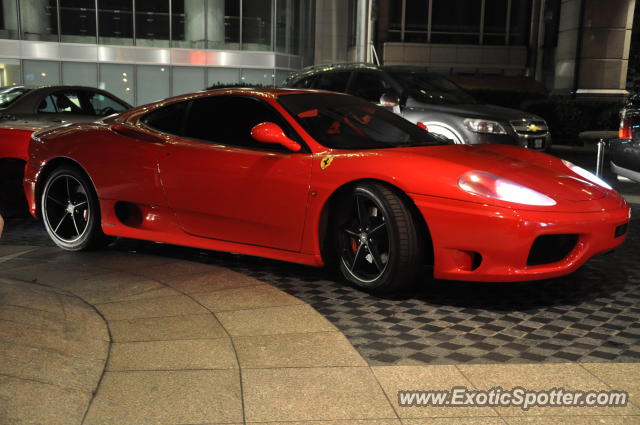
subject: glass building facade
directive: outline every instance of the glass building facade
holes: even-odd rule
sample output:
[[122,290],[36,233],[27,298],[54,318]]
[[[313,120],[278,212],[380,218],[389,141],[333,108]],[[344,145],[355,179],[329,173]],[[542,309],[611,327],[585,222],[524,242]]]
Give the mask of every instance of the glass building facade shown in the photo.
[[312,25],[315,0],[0,0],[0,85],[78,84],[104,88],[135,105],[216,85],[250,85],[271,86],[280,84],[289,73],[312,62],[314,43]]
[[527,45],[528,41],[532,4],[531,0],[397,0],[389,2],[389,21],[387,41],[396,42],[481,45]]

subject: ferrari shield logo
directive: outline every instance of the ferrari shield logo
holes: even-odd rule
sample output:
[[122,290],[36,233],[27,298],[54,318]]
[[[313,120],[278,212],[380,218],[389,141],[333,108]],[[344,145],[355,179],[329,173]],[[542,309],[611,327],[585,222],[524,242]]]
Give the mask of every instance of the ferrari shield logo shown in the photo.
[[330,156],[325,156],[321,161],[320,166],[322,170],[324,170],[330,166],[333,161],[334,157],[329,155]]

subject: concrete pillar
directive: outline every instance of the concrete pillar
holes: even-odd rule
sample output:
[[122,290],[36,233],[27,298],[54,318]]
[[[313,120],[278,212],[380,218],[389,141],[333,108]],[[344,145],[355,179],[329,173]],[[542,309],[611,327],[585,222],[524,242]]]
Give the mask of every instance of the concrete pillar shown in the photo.
[[20,4],[21,8],[21,27],[24,38],[30,40],[48,39],[52,36],[47,32],[48,22],[48,17],[45,13],[47,4],[46,0],[21,0]]
[[[222,47],[224,44],[224,0],[207,0],[207,38],[210,47]],[[187,4],[190,0],[186,0],[184,5],[187,16],[186,23],[185,34],[188,40],[189,38],[189,21],[187,9]]]
[[347,62],[348,58],[347,52],[348,44],[348,2],[344,0],[316,0],[315,31],[315,64]]
[[17,36],[17,7],[16,0],[6,0],[2,2],[3,15],[4,19],[3,26],[4,30],[7,31],[10,38],[13,38]]
[[560,24],[556,57],[555,88],[586,93],[624,94],[626,82],[635,0],[563,0],[561,5]]

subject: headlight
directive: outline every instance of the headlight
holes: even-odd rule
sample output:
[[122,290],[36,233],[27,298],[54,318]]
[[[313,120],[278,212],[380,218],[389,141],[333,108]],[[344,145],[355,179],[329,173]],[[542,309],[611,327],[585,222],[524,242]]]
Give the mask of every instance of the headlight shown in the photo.
[[595,184],[610,190],[614,189],[603,180],[594,174],[570,162],[571,161],[562,160],[563,164],[573,172]]
[[470,130],[477,133],[498,134],[505,134],[507,133],[503,126],[499,122],[495,121],[486,120],[478,119],[464,119],[464,125]]
[[483,171],[471,171],[462,175],[458,180],[458,184],[461,189],[469,193],[498,200],[519,204],[541,206],[551,206],[556,205],[556,201],[547,196],[536,191],[511,181]]

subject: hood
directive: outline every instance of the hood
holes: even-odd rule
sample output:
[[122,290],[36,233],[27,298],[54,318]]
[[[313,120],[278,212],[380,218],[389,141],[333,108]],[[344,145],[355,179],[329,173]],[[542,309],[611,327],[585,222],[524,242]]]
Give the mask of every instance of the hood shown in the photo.
[[[442,145],[438,146],[382,149],[359,154],[358,156],[367,158],[368,168],[388,181],[397,183],[405,192],[420,195],[426,195],[525,210],[578,212],[599,211],[605,208],[616,208],[623,204],[622,198],[615,192],[592,183],[569,170],[559,158],[513,146],[493,145]],[[505,202],[468,193],[459,188],[458,183],[459,176],[469,171],[483,171],[514,182],[548,196],[556,201],[556,206],[534,206]]]
[[413,98],[409,98],[405,106],[417,109],[423,109],[426,111],[432,111],[435,107],[440,112],[456,115],[465,118],[475,118],[496,120],[503,121],[520,120],[524,118],[535,120],[542,120],[542,118],[528,112],[494,105],[484,104],[433,104],[425,103]]

